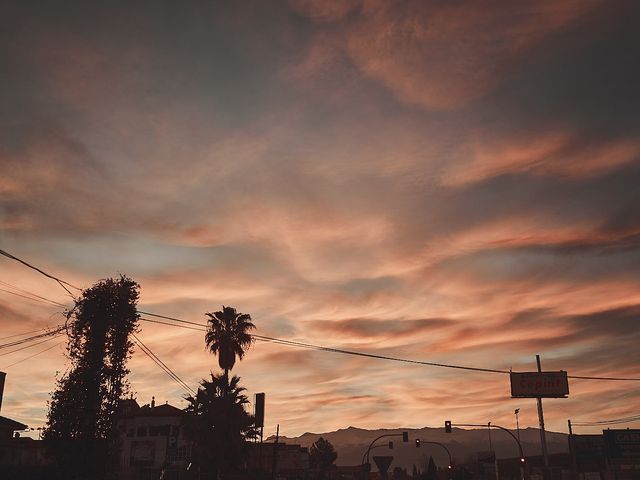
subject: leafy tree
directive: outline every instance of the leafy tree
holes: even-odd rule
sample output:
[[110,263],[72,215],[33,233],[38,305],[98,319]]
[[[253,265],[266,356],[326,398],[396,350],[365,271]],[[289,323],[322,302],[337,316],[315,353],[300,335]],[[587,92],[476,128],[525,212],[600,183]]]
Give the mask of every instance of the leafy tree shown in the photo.
[[426,480],[438,480],[438,471],[432,456],[430,456],[426,470],[424,474]]
[[47,424],[44,431],[44,438],[52,452],[54,459],[64,466],[66,478],[105,478],[115,454],[115,416],[119,401],[128,391],[126,363],[133,351],[133,344],[129,338],[130,334],[136,331],[139,317],[136,307],[139,296],[139,285],[124,275],[117,279],[102,280],[83,292],[81,297],[75,300],[75,306],[66,312],[68,336],[67,355],[70,361],[70,368],[57,382],[56,390],[52,393],[49,405]]
[[244,466],[248,439],[256,435],[253,416],[245,410],[248,400],[244,393],[245,389],[239,386],[240,378],[234,375],[230,380],[226,374],[216,375],[211,373],[211,381],[202,380],[196,395],[185,397],[189,404],[186,408],[184,420],[185,434],[193,443],[193,451],[192,456],[195,466],[200,469],[201,473],[213,479],[217,478],[218,474],[231,472]]
[[432,457],[433,456],[429,456],[427,461],[427,456],[425,455],[423,459],[423,465],[425,469],[422,473],[418,473],[416,478],[419,480],[438,480],[438,470]]
[[319,470],[319,477],[320,479],[324,478],[327,472],[337,458],[337,454],[332,444],[327,440],[321,437],[315,442],[314,442],[310,448],[309,455],[310,466]]
[[252,338],[249,332],[256,327],[252,322],[249,314],[238,313],[235,308],[223,306],[223,310],[205,314],[209,318],[207,329],[205,336],[205,343],[210,352],[216,355],[217,353],[220,368],[224,370],[226,376],[233,367],[237,356],[241,361],[246,351],[250,346],[252,342]]

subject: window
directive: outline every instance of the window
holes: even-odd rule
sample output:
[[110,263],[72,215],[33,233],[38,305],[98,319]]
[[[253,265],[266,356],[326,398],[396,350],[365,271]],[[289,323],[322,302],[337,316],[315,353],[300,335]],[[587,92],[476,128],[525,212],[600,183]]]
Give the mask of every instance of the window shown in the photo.
[[170,425],[165,425],[159,426],[155,425],[157,426],[150,426],[149,429],[149,436],[169,436],[170,430]]

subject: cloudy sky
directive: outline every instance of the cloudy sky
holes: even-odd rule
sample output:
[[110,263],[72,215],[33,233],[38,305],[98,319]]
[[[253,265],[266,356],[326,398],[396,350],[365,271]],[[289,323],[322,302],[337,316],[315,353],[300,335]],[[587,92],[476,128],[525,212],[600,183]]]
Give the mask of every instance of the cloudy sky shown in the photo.
[[[204,313],[228,304],[252,315],[259,334],[402,358],[502,369],[532,370],[539,352],[546,370],[564,369],[574,375],[640,377],[640,45],[637,2],[584,0],[522,2],[348,0],[343,1],[35,2],[15,0],[0,4],[0,247],[82,287],[123,272],[141,284],[141,309],[204,323]],[[258,343],[234,369],[250,393],[267,392],[267,434],[279,423],[285,436],[348,427],[441,426],[444,420],[514,424],[513,408],[521,408],[523,426],[537,425],[535,400],[511,400],[507,376],[408,365]],[[0,367],[8,373],[2,414],[36,427],[43,424],[56,372],[65,370],[64,344],[52,342],[0,357]],[[573,381],[569,399],[545,401],[548,428],[565,432],[566,421],[616,418],[638,413],[640,382]],[[144,323],[139,338],[192,386],[218,366],[198,332]],[[62,309],[0,291],[1,337],[60,323]],[[155,398],[181,407],[183,392],[138,351],[130,362],[132,388],[141,404]],[[71,306],[59,285],[8,259],[1,259],[0,280]],[[49,346],[55,347],[17,365],[10,365]]]

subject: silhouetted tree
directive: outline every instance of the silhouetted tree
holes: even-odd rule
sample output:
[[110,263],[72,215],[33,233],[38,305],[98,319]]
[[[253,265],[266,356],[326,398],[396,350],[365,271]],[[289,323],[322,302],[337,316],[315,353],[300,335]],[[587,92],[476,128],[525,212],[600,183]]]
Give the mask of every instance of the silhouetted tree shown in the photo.
[[64,466],[64,478],[98,479],[107,477],[115,452],[115,416],[119,401],[128,391],[126,362],[131,357],[133,345],[129,337],[136,329],[139,316],[136,307],[139,296],[139,285],[124,275],[117,279],[106,279],[83,291],[81,297],[75,300],[75,306],[66,312],[68,337],[67,354],[70,361],[70,368],[57,382],[56,390],[52,393],[49,405],[47,424],[44,431],[44,438],[52,452],[54,460]]
[[428,465],[426,471],[424,475],[426,480],[438,480],[438,471],[432,456],[430,456],[429,459]]
[[429,456],[427,461],[427,456],[425,455],[422,462],[425,469],[422,473],[418,472],[417,479],[420,480],[438,480],[438,470],[433,460],[432,456]]
[[235,308],[223,306],[223,310],[205,314],[209,318],[205,338],[205,343],[210,352],[218,356],[219,365],[224,371],[226,376],[233,367],[237,356],[241,361],[246,351],[250,346],[252,342],[252,338],[249,332],[255,327],[249,314],[238,313]]
[[469,470],[469,469],[463,466],[464,467],[459,467],[454,470],[454,474],[453,478],[456,480],[472,480],[473,476]]
[[323,479],[337,457],[337,454],[332,444],[327,440],[322,437],[320,437],[317,441],[312,444],[309,451],[309,456],[310,466],[313,468],[317,468],[319,472],[319,477],[317,478]]
[[220,375],[211,374],[211,382],[203,379],[196,395],[185,397],[189,404],[185,410],[186,414],[184,418],[185,435],[193,442],[192,458],[196,467],[209,478],[215,479],[219,473],[228,473],[244,466],[247,443],[247,439],[256,436],[253,417],[245,410],[248,400],[244,393],[245,389],[239,386],[240,378],[234,375],[230,380],[226,374]]

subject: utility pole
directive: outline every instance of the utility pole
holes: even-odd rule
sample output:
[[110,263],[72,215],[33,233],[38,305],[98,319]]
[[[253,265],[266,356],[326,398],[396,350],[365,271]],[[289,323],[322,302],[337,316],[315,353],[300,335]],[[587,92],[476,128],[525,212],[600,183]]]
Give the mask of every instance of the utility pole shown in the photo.
[[277,459],[278,461],[277,455],[278,451],[279,433],[279,424],[277,424],[276,440],[274,446],[273,456],[272,463],[272,480],[275,480],[277,471]]
[[493,454],[494,458],[494,464],[495,474],[496,480],[499,480],[499,478],[498,461],[497,456],[493,450],[491,438],[491,422],[488,422],[487,427],[488,425],[488,430],[489,440],[490,450]]
[[518,441],[520,442],[521,438],[520,440],[519,420],[519,415],[520,409],[518,408],[514,411],[516,419],[517,433]]
[[572,472],[571,478],[574,480],[578,478],[576,457],[574,445],[572,427],[571,421],[569,418],[567,422],[568,423],[569,439],[569,445],[571,464],[571,474]]
[[[541,444],[544,461],[545,480],[549,479],[549,463],[547,446],[542,403],[542,397],[537,397],[537,402],[539,421],[541,441]],[[543,372],[542,371],[541,366],[540,355],[536,355],[537,368],[539,373]]]

